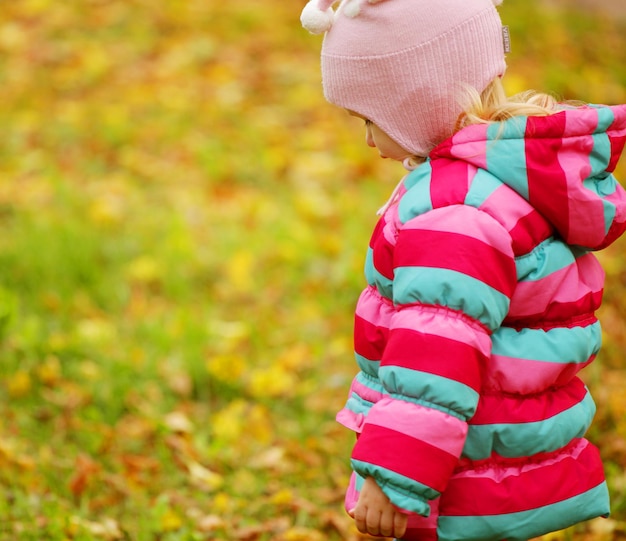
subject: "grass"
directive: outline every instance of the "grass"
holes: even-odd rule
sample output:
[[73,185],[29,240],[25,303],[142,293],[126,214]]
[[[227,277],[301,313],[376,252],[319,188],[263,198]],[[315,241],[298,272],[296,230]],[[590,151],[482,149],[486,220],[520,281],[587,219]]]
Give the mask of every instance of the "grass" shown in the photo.
[[[362,285],[363,252],[378,208],[396,183],[400,169],[378,159],[363,145],[360,125],[321,100],[317,55],[320,41],[299,29],[299,7],[286,2],[209,2],[197,0],[59,2],[26,0],[0,5],[0,120],[4,134],[0,143],[0,439],[0,540],[275,540],[360,539],[341,510],[351,438],[333,422],[353,372],[351,336],[352,308]],[[567,97],[599,102],[626,102],[623,24],[571,13],[539,11],[533,2],[502,7],[512,26],[514,45],[507,84],[512,91],[527,87],[547,88]],[[609,281],[607,287],[605,372],[588,375],[598,394],[599,414],[594,436],[601,443],[614,495],[614,521],[607,535],[584,529],[555,536],[599,539],[621,534],[626,510],[622,414],[624,290],[622,243],[604,256]]]

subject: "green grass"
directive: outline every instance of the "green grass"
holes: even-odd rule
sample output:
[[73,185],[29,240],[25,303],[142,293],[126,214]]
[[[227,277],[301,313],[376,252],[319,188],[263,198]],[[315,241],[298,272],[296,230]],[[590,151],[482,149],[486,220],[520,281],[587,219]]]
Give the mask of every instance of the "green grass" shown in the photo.
[[[171,1],[58,2],[28,0],[0,5],[0,225],[0,540],[274,540],[359,539],[341,509],[351,437],[332,420],[343,403],[353,369],[351,337],[352,309],[362,285],[363,255],[377,209],[397,182],[402,169],[380,160],[364,145],[361,125],[322,101],[318,68],[318,39],[299,29],[299,7],[290,3]],[[514,49],[510,57],[510,89],[529,86],[595,102],[625,101],[624,25],[569,13],[539,17],[533,2],[506,2],[502,10],[512,24]],[[597,439],[604,444],[617,521],[625,520],[624,454],[617,442],[626,435],[618,394],[600,394]],[[624,368],[621,353],[624,290],[622,249],[607,253],[607,352],[603,358],[618,390]],[[603,376],[592,372],[592,384],[599,387]]]

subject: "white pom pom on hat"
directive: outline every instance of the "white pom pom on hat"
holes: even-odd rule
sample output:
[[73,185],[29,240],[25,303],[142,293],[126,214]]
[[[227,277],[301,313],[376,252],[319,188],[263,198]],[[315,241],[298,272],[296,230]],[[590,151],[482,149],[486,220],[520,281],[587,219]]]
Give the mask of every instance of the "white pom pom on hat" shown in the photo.
[[[301,14],[300,20],[303,27],[313,34],[320,34],[329,31],[332,27],[336,15],[331,6],[340,0],[310,0],[305,6]],[[492,0],[494,6],[498,6],[502,4],[503,0]],[[372,4],[380,2],[382,0],[367,0]],[[359,13],[357,5],[355,12],[350,16],[355,16]]]
[[331,6],[338,0],[310,0],[303,9],[300,19],[302,26],[307,30],[313,34],[320,34],[329,31],[333,24],[335,14]]

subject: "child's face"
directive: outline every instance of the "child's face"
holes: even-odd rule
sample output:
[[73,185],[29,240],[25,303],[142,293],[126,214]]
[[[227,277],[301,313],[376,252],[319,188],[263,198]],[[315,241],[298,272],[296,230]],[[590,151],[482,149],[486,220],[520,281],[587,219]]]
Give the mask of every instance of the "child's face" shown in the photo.
[[411,153],[403,148],[390,137],[378,126],[361,115],[352,111],[348,111],[350,115],[365,120],[366,136],[366,141],[367,145],[373,148],[377,148],[381,157],[401,161],[411,157]]

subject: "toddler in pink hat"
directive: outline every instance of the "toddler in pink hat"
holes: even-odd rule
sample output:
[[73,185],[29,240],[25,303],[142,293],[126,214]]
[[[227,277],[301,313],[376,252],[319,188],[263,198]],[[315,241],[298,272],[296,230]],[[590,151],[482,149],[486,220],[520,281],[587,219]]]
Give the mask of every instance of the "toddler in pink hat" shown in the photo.
[[383,156],[402,162],[408,171],[383,209],[365,252],[365,285],[355,309],[354,346],[358,370],[337,420],[358,435],[351,456],[352,474],[344,505],[361,533],[407,540],[434,541],[522,541],[609,513],[608,491],[598,450],[585,436],[596,410],[592,397],[577,373],[594,360],[600,348],[602,332],[596,314],[602,299],[604,273],[593,252],[612,244],[626,229],[626,192],[612,175],[626,143],[626,106],[563,106],[546,94],[530,92],[507,98],[501,83],[508,43],[494,0],[342,0],[311,0],[302,11],[301,22],[312,33],[325,33],[321,54],[323,90],[327,100],[366,120],[366,142]]
[[327,0],[314,1],[305,6],[302,16],[303,25],[313,32],[327,31],[322,50],[322,70],[325,96],[330,102],[355,112],[374,122],[404,148],[416,155],[425,156],[435,144],[451,134],[462,107],[459,98],[464,84],[481,91],[495,78],[505,72],[505,58],[502,25],[492,0],[469,0],[419,2],[388,0],[352,0],[343,2],[335,14],[330,7],[334,2]]

